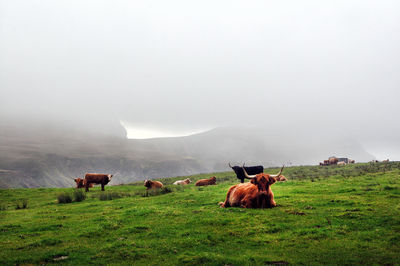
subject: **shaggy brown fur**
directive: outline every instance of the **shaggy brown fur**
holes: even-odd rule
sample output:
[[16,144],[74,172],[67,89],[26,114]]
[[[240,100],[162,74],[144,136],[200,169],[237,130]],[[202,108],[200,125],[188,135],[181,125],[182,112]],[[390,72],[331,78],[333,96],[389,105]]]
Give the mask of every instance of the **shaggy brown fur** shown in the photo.
[[277,177],[275,177],[276,181],[283,182],[283,181],[287,181],[287,178],[285,176],[281,175]]
[[195,186],[202,186],[215,185],[216,183],[216,177],[214,176],[208,179],[204,179],[198,180],[195,184]]
[[243,183],[232,186],[228,191],[225,202],[219,204],[222,207],[232,207],[255,208],[271,208],[276,206],[274,199],[274,195],[271,189],[271,185],[277,181],[276,178],[270,176],[270,175],[262,173],[263,174],[258,174],[247,183]]
[[146,190],[153,189],[157,189],[163,187],[163,184],[160,182],[159,181],[145,180],[144,182],[144,186],[148,189]]
[[102,190],[103,192],[104,190],[104,186],[108,184],[110,182],[113,175],[109,174],[103,174],[91,173],[87,173],[85,176],[84,184],[85,186],[85,191],[88,192],[91,184],[101,184]]
[[[74,180],[76,183],[76,188],[84,188],[85,186],[85,180],[81,178],[75,178]],[[89,186],[90,188],[94,186],[93,185],[92,182]]]

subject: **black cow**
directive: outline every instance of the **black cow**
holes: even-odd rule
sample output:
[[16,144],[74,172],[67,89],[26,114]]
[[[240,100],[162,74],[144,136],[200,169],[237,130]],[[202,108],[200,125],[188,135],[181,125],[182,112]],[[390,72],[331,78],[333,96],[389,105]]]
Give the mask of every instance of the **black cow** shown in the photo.
[[[244,167],[246,171],[249,175],[254,175],[258,174],[263,173],[264,169],[265,168],[261,165],[257,166],[246,166]],[[241,183],[244,183],[244,179],[246,178],[243,170],[241,166],[231,166],[229,162],[229,167],[234,171],[237,177],[237,178],[241,180]]]

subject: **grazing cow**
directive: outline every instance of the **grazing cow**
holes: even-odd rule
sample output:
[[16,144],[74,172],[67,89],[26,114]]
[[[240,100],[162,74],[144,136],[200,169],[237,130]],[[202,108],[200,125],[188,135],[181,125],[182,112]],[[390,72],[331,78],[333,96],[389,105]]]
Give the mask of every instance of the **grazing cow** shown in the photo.
[[176,185],[186,185],[192,182],[191,181],[188,177],[187,179],[183,180],[179,180],[174,182],[173,184]]
[[[258,173],[263,173],[264,169],[265,168],[261,165],[257,166],[246,166],[244,167],[247,173],[251,175],[260,174]],[[241,180],[241,183],[244,183],[244,179],[245,179],[244,173],[242,167],[238,166],[231,166],[229,161],[228,166],[234,171],[237,177],[237,178]]]
[[[81,178],[75,178],[74,180],[76,183],[76,188],[84,188],[85,186],[85,182],[84,182],[85,180]],[[89,186],[89,187],[93,187],[93,186],[92,182]]]
[[104,186],[108,184],[113,176],[114,175],[108,174],[89,173],[88,172],[85,176],[84,183],[85,187],[85,191],[88,192],[91,184],[101,184],[102,190],[103,192],[104,190]]
[[145,180],[144,182],[144,186],[148,189],[146,190],[153,189],[157,189],[163,187],[163,184],[160,182],[159,181]]
[[346,162],[342,161],[341,161],[336,164],[338,165],[346,165]]
[[338,162],[338,158],[334,157],[330,157],[329,160],[328,159],[330,165],[336,165]]
[[382,162],[389,162],[389,159],[385,159],[387,160],[383,160]]
[[215,185],[216,183],[216,177],[214,176],[208,179],[204,179],[198,180],[195,184],[195,186],[202,186]]
[[349,162],[350,164],[354,164],[355,162],[355,160],[350,159]]
[[222,207],[232,207],[255,208],[271,208],[276,206],[276,202],[274,200],[274,195],[271,189],[271,185],[275,183],[280,176],[284,167],[284,165],[280,171],[277,175],[271,175],[263,173],[249,176],[244,168],[244,172],[245,178],[250,179],[250,182],[237,184],[231,187],[228,191],[225,202],[219,204]]

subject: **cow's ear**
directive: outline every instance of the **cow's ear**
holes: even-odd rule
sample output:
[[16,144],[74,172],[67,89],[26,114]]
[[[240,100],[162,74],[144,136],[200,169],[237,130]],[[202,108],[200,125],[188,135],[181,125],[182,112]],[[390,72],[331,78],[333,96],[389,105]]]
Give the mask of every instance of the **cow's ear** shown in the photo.
[[255,184],[256,186],[257,183],[256,178],[252,178],[250,181],[250,183]]
[[270,176],[269,179],[269,183],[270,185],[274,184],[277,180],[276,178]]

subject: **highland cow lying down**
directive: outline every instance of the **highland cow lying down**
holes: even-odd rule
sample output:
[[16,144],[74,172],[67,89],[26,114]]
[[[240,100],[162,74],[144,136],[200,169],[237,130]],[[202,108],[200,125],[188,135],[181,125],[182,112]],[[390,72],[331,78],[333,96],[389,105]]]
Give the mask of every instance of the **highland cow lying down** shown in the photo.
[[160,182],[159,181],[145,180],[144,182],[144,186],[148,189],[146,190],[152,189],[156,189],[164,187],[162,186],[164,185]]
[[216,183],[216,177],[214,176],[208,179],[202,179],[198,180],[195,184],[195,186],[202,186],[215,185]]
[[275,176],[276,181],[283,182],[283,181],[287,181],[287,178],[285,176],[281,175],[276,177]]
[[183,180],[179,180],[174,182],[173,184],[176,185],[186,185],[192,182],[191,181],[188,177],[187,179]]
[[232,186],[228,191],[225,202],[219,203],[221,207],[232,207],[255,208],[271,208],[276,206],[274,199],[274,195],[270,187],[277,181],[281,181],[281,174],[284,167],[282,167],[280,171],[277,175],[271,175],[263,173],[251,176],[248,175],[245,169],[243,169],[246,178],[251,180],[247,183],[242,183]]

